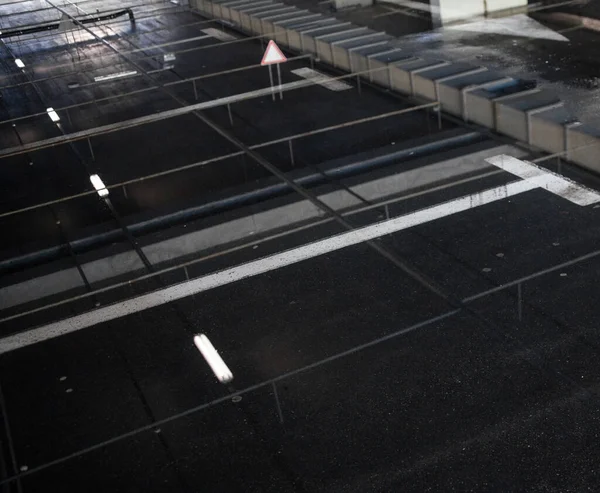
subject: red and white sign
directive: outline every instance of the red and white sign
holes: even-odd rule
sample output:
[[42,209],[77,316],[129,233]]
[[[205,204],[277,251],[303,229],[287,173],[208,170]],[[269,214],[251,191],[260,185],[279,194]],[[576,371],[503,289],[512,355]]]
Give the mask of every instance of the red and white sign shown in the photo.
[[261,64],[262,66],[281,63],[287,61],[287,59],[273,40],[270,40],[268,44],[262,59]]

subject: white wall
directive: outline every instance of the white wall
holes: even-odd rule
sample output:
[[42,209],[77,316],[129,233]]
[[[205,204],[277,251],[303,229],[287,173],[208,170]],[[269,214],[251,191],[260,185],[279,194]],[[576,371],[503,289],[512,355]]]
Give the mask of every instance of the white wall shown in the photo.
[[460,20],[483,16],[485,13],[485,0],[430,0],[431,11],[435,26],[439,26]]
[[491,12],[519,7],[523,7],[527,6],[527,0],[487,0],[487,11]]
[[[486,13],[527,6],[527,0],[430,0],[429,5],[412,0],[384,0],[385,2],[425,11],[431,11],[434,24],[437,27],[454,22],[474,18],[483,17]],[[354,1],[352,0],[339,0],[342,1]]]

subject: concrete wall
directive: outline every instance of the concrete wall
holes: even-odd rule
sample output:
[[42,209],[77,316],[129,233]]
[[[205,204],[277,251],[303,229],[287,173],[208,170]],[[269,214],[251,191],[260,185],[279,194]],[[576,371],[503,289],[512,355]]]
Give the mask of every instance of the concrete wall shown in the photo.
[[491,13],[500,11],[505,10],[518,8],[522,7],[526,7],[528,2],[521,0],[486,0],[487,7],[486,9],[486,13]]
[[[481,17],[485,15],[485,4],[484,0],[431,0],[430,4],[434,26],[441,26],[450,23],[475,17]],[[402,0],[393,2],[401,4]]]
[[583,125],[567,128],[567,141],[566,146],[570,151],[568,155],[568,159],[574,161],[592,171],[598,172],[600,165],[600,130]]
[[338,10],[351,7],[360,6],[364,7],[369,6],[373,4],[373,0],[334,0],[333,4],[337,11]]

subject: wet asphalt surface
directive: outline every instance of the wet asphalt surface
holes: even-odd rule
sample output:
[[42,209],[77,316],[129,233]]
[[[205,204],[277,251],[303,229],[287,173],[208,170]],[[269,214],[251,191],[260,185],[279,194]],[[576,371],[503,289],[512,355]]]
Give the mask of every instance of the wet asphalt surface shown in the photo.
[[[509,492],[571,492],[598,491],[600,387],[597,292],[599,207],[581,207],[543,190],[535,190],[392,234],[378,241],[421,275],[420,281],[363,243],[0,356],[3,488],[12,492],[249,492]],[[287,94],[279,107],[267,99],[239,104],[232,131],[249,143],[388,111],[402,104],[371,90],[334,92],[313,87],[302,94]],[[129,132],[122,139],[103,137],[94,145],[96,161],[84,160],[112,182],[230,151],[212,133],[189,118]],[[226,170],[213,168],[201,175],[143,185],[115,201],[125,217],[159,212],[264,177],[264,169],[242,175],[233,162]],[[88,170],[70,149],[41,151],[33,166],[15,159],[20,173],[3,170],[7,198],[4,210],[45,197],[56,197],[83,189]],[[391,137],[408,140],[429,130],[425,119],[399,118],[394,121],[308,142],[298,157],[308,164],[355,153],[389,143]],[[343,232],[343,227],[330,223],[201,263],[188,271],[191,278]],[[514,181],[514,177],[504,173],[399,201],[386,211],[393,217]],[[150,96],[73,115],[73,128],[86,128],[164,108],[170,101]],[[176,69],[184,76],[246,65],[246,58],[262,54],[260,44],[242,44],[225,49],[223,57],[183,56]],[[112,221],[105,208],[91,200],[59,211],[69,220],[69,235],[82,235]],[[235,375],[232,384],[219,384],[191,341],[196,332],[206,332]],[[23,249],[33,241],[47,242],[53,216],[44,216],[35,228],[7,222],[6,252]],[[265,73],[206,83],[207,99],[265,86]],[[139,29],[192,22],[199,17],[177,13],[139,23]],[[43,92],[56,107],[77,96],[64,90],[65,80],[45,85]],[[40,124],[18,124],[31,139],[45,138],[57,129],[40,118]],[[439,48],[447,53],[463,50],[477,41],[453,33]],[[7,105],[1,119],[16,111],[38,111],[42,102],[21,94],[22,104]],[[600,182],[562,164],[568,174],[600,190]],[[383,219],[381,209],[352,219],[357,226]],[[101,89],[101,95],[142,87],[133,81]],[[286,148],[265,154],[289,171]],[[409,41],[424,50],[435,49],[420,35]],[[174,40],[190,36],[189,28],[168,31]],[[226,125],[227,111],[213,111],[211,117]],[[94,44],[78,48],[92,60]],[[118,293],[121,297],[137,294],[135,285]],[[56,55],[40,53],[39,58],[70,56],[57,48]],[[490,45],[477,47],[481,56],[492,51]],[[165,40],[155,34],[145,41],[154,44]],[[2,130],[3,145],[15,137]],[[481,294],[508,283],[513,283],[495,293]],[[193,98],[190,87],[180,94]],[[55,178],[60,171],[70,182]]]

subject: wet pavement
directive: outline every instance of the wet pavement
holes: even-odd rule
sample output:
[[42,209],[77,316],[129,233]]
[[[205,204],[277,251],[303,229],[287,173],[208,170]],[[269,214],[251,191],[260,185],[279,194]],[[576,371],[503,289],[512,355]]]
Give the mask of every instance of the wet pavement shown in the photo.
[[[235,152],[233,146],[191,115],[126,130],[116,137],[111,135],[94,138],[90,147],[86,141],[74,143],[75,152],[67,146],[6,159],[3,201],[2,213],[79,193],[89,187],[89,175],[99,171],[106,184],[120,183]],[[62,130],[67,133],[121,121],[177,107],[169,97],[155,90],[123,98],[94,102],[117,95],[146,89],[150,85],[141,77],[92,85],[88,88],[68,90],[68,83],[82,82],[101,72],[92,65],[93,71],[64,76],[65,66],[75,52],[58,57],[27,43],[27,47],[36,63],[33,76],[40,94],[32,94],[31,85],[14,87],[5,92],[2,119],[6,121],[24,115],[43,112],[48,105],[58,109],[89,101],[93,103],[63,111]],[[250,145],[295,135],[311,128],[326,127],[406,107],[372,91],[357,99],[353,91],[331,92],[317,86],[298,90],[301,96],[274,102],[264,98],[242,101],[232,107],[233,134]],[[266,176],[265,171],[250,163],[241,171],[238,158],[143,182],[135,183],[115,192],[113,200],[124,217],[166,213],[171,210],[209,200],[216,193]],[[369,125],[328,134],[326,142],[321,137],[303,139],[294,156],[298,164],[314,164],[388,144],[392,135],[395,141],[430,132],[426,118],[421,116],[416,126],[413,116],[384,119]],[[263,49],[258,41],[195,51],[186,51],[218,44],[218,40],[205,35],[203,39],[175,47],[187,52],[179,53],[175,69],[158,75],[161,83],[175,83],[186,79],[259,64]],[[269,87],[268,69],[254,67],[241,72],[198,80],[196,101],[192,82],[171,86],[187,103],[210,100]],[[26,214],[28,224],[37,223],[37,228],[24,227],[20,216],[2,219],[13,234],[4,246],[4,259],[15,254],[15,247],[21,254],[56,244],[55,218],[43,208]],[[167,30],[155,20],[138,21],[134,32],[126,25],[119,31],[124,40],[114,44],[121,49],[133,50],[131,42],[148,46],[201,36],[208,24],[186,25],[202,22],[190,14],[176,13],[181,28]],[[90,196],[59,205],[57,216],[68,226],[67,235],[73,240],[113,226],[110,214],[99,205],[96,196]],[[13,129],[2,133],[4,147],[18,146],[17,132],[24,143],[57,136],[62,132],[43,114],[35,117],[16,121]],[[97,56],[103,65],[115,60],[109,51],[96,43],[84,44],[77,48],[77,68],[81,60],[90,64]],[[293,169],[286,143],[264,149],[263,153],[286,171]],[[286,65],[282,74],[284,83],[300,79],[290,71],[308,65],[300,59]],[[219,108],[206,112],[220,124],[230,127],[227,109]],[[16,74],[4,79],[13,84],[23,84],[23,77]],[[99,209],[95,216],[77,214],[82,209]],[[7,60],[4,66],[7,73],[19,71]],[[118,72],[123,67],[110,65],[110,73]],[[23,48],[22,58],[27,61],[29,52]]]
[[[348,90],[336,92],[320,85],[232,104],[232,125],[226,108],[213,108],[205,114],[247,145],[283,138],[283,143],[259,151],[290,179],[318,173],[319,179],[301,182],[301,191],[284,188],[268,196],[147,229],[134,229],[146,221],[282,184],[267,168],[240,156],[112,189],[112,208],[94,194],[20,216],[3,217],[2,261],[57,246],[59,259],[3,271],[2,287],[110,258],[177,237],[250,216],[255,228],[239,240],[222,232],[220,243],[151,267],[176,266],[175,270],[152,276],[143,265],[119,277],[93,283],[91,289],[108,288],[65,304],[61,300],[88,292],[84,286],[0,312],[2,317],[58,301],[55,307],[0,323],[0,446],[1,486],[6,492],[420,492],[597,491],[600,394],[597,280],[600,264],[598,246],[600,202],[583,207],[542,187],[507,193],[530,183],[484,163],[482,153],[504,152],[537,158],[520,145],[482,135],[412,156],[419,147],[472,132],[420,111],[295,139],[291,155],[288,136],[408,108],[410,103],[349,81]],[[36,151],[31,166],[26,155],[2,159],[3,212],[89,190],[89,173],[98,172],[109,185],[235,152],[237,147],[191,114],[93,138],[91,154],[87,141]],[[141,77],[69,89],[69,84],[122,70],[99,43],[84,39],[67,50],[52,37],[32,43],[10,43],[3,53],[1,85],[25,83],[6,50],[19,50],[34,78],[67,75],[37,82],[38,93],[21,86],[7,90],[0,120],[149,88]],[[454,30],[404,37],[400,46],[425,54],[487,61],[520,78],[554,73],[538,55],[560,56],[584,31],[563,33],[570,41],[544,39],[541,26],[535,40]],[[155,89],[60,112],[62,129],[43,116],[26,120],[0,125],[2,148],[81,130],[178,107],[174,99]],[[169,4],[170,12],[141,17],[166,3],[134,7],[140,16],[134,33],[127,23],[111,25],[119,50],[145,49],[144,69],[156,69],[162,61],[152,45],[201,36],[208,27],[241,40],[241,35]],[[224,42],[213,35],[179,47],[203,49],[178,53],[174,70],[159,72],[158,81],[169,83],[256,63],[265,48],[256,40],[203,48]],[[198,100],[205,101],[269,86],[267,69],[254,68],[198,82]],[[233,374],[232,382],[220,383],[192,341],[196,333],[206,333]],[[361,165],[378,152],[405,149],[409,155],[388,160],[386,165],[333,174],[345,164]],[[547,162],[547,167],[600,191],[600,180],[562,162]],[[404,225],[369,242],[345,240],[390,218]],[[290,224],[256,235],[264,211],[284,211]],[[403,185],[396,194],[370,199],[363,183],[387,186],[395,180]],[[306,193],[323,198],[343,219],[320,212],[312,216]],[[293,71],[310,63],[294,59],[281,70],[284,84],[300,79]],[[105,233],[103,242],[69,253],[69,243]],[[174,90],[188,105],[196,100],[190,81]],[[561,79],[551,82],[573,97],[567,104],[585,104]],[[4,351],[13,332],[24,332],[19,349]],[[30,345],[26,331],[40,325],[44,340]],[[132,240],[121,233],[120,220],[137,232]],[[93,318],[86,329],[76,325]],[[579,89],[591,99],[595,91]]]
[[[593,288],[599,265],[594,259],[523,283],[520,321],[516,287],[483,297],[459,310],[363,244],[236,283],[4,355],[1,360],[3,388],[19,465],[26,465],[31,474],[22,476],[23,491],[42,491],[50,484],[70,485],[65,491],[147,490],[152,491],[376,491],[497,491],[504,488],[521,491],[584,491],[597,483],[594,463],[598,409],[597,338]],[[467,299],[501,283],[517,279],[594,250],[597,227],[575,238],[571,230],[594,221],[598,209],[583,209],[545,191],[536,191],[388,237],[382,243],[452,295]],[[235,375],[232,385],[218,384],[190,340],[193,332],[207,333]],[[269,253],[269,244],[260,247],[262,256]],[[436,194],[432,202],[451,197]],[[43,468],[57,458],[60,463]],[[543,233],[536,225],[545,222]]]

